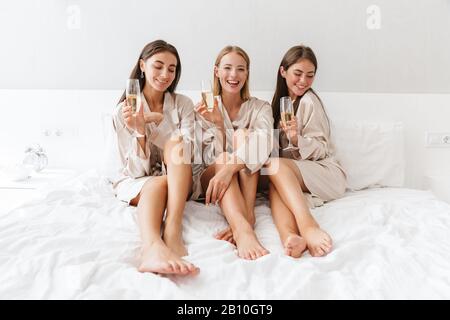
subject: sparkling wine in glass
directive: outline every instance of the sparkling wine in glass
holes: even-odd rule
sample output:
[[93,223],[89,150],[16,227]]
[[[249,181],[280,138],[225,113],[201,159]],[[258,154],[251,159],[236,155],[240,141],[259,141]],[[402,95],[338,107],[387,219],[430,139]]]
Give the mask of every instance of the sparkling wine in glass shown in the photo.
[[137,79],[128,79],[126,85],[126,96],[127,104],[131,106],[134,120],[134,125],[133,136],[138,137],[143,137],[136,129],[137,120],[136,122],[137,113],[140,111],[141,105],[141,93],[140,89],[139,80]]
[[211,82],[203,80],[201,83],[201,91],[202,99],[207,106],[208,111],[211,113],[214,107],[214,98],[212,90]]
[[[281,121],[286,125],[288,121],[291,121],[294,115],[293,105],[292,102],[291,98],[287,96],[288,97],[281,97],[280,100],[280,105]],[[292,145],[290,137],[290,135],[286,132],[287,137],[289,142],[287,147],[282,150],[293,150],[297,149],[296,147]]]

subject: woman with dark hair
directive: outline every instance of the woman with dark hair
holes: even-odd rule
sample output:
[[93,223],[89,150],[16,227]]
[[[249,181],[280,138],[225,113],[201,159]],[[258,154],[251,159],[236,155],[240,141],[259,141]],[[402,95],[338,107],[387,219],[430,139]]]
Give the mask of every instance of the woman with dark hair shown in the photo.
[[[317,60],[311,48],[301,45],[289,49],[283,58],[277,72],[277,82],[276,89],[272,102],[275,129],[279,129],[279,144],[280,158],[271,158],[267,166],[270,183],[269,196],[273,218],[278,230],[287,255],[298,258],[308,248],[312,256],[322,256],[330,252],[332,247],[331,237],[321,229],[311,214],[309,207],[338,198],[346,191],[346,174],[334,156],[334,148],[331,142],[329,121],[323,105],[317,94],[313,91],[312,86],[317,69]],[[280,106],[281,97],[289,97],[293,103],[294,109],[294,115],[291,120],[281,119]],[[287,148],[290,141],[294,148]]]
[[[148,44],[144,47],[130,76],[131,79],[139,79],[142,105],[139,111],[134,113],[124,93],[113,114],[113,125],[116,133],[121,164],[120,176],[115,180],[113,185],[117,198],[137,207],[138,221],[142,242],[140,272],[151,272],[163,274],[176,274],[185,275],[198,273],[199,269],[181,257],[188,255],[182,237],[182,221],[185,204],[192,189],[192,166],[189,157],[192,145],[194,116],[193,103],[188,97],[174,93],[181,74],[181,64],[177,49],[161,39]],[[162,221],[166,211],[166,219]]]
[[215,238],[236,244],[238,256],[242,258],[254,260],[269,253],[259,242],[253,229],[255,222],[254,207],[260,169],[267,160],[272,149],[272,136],[273,120],[269,103],[251,96],[249,90],[249,77],[250,59],[244,50],[236,46],[226,46],[219,54],[216,59],[214,69],[214,95],[218,98],[211,111],[203,101],[196,106],[196,118],[202,133],[202,140],[197,142],[203,154],[201,163],[194,165],[194,177],[193,200],[204,195],[206,204],[219,205],[230,226],[217,234]]

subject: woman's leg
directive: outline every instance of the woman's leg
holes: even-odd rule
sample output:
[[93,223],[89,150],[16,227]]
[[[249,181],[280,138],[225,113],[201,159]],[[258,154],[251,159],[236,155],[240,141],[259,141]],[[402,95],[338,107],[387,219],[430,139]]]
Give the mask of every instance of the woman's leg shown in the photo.
[[[253,229],[245,217],[246,213],[246,204],[240,189],[238,181],[237,174],[235,174],[232,179],[230,184],[219,204],[225,217],[231,228],[237,247],[239,257],[246,259],[256,259],[269,253],[258,241]],[[201,178],[203,191],[207,189],[210,180],[215,174],[216,170],[220,170],[220,165],[216,164],[210,166],[203,174]]]
[[269,176],[270,181],[278,192],[282,200],[286,206],[294,215],[300,233],[306,240],[308,248],[312,256],[322,256],[331,251],[332,242],[330,236],[322,230],[314,219],[311,214],[305,198],[302,191],[307,191],[300,172],[291,159],[277,158],[273,158],[268,166]]
[[246,169],[241,169],[239,173],[238,179],[240,188],[247,208],[247,213],[246,217],[251,226],[253,227],[255,223],[255,215],[254,211],[259,175],[259,171],[253,174],[249,173]]
[[306,249],[306,240],[299,235],[299,231],[293,214],[286,206],[282,200],[275,187],[271,184],[269,186],[269,197],[272,214],[273,219],[278,231],[285,250],[286,255],[296,258],[300,257]]
[[[259,176],[259,171],[253,174],[249,173],[245,168],[239,171],[238,180],[241,192],[244,198],[245,203],[247,208],[245,217],[253,228],[256,221],[254,210],[257,189]],[[245,129],[239,129],[234,132],[233,138],[233,150],[236,150],[245,144],[249,132]],[[216,237],[221,240],[225,240],[235,244],[232,232],[230,227],[228,227],[218,233]]]
[[[253,174],[249,173],[246,168],[239,170],[238,180],[241,192],[243,196],[246,205],[247,211],[246,217],[248,222],[251,224],[252,228],[255,223],[255,218],[254,209],[259,175],[259,171]],[[248,138],[248,129],[237,129],[233,136],[233,150],[237,151],[236,150],[246,145],[246,142]]]
[[167,207],[167,214],[164,224],[163,239],[167,246],[180,256],[184,256],[188,254],[183,242],[182,233],[182,223],[185,204],[192,187],[192,169],[190,163],[184,163],[183,158],[183,147],[182,142],[171,140],[164,146],[164,160],[167,166],[167,180],[168,184]]
[[139,195],[130,202],[131,205],[137,206],[138,216],[138,221],[142,242],[141,263],[138,269],[141,272],[150,272],[168,274],[193,274],[198,272],[198,268],[188,262],[183,260],[176,254],[167,247],[161,238],[161,226],[167,200],[167,176],[153,177],[145,183]]
[[[246,213],[245,218],[253,228],[255,224],[256,220],[254,211],[256,196],[257,187],[258,185],[259,171],[253,174],[248,173],[246,169],[239,170],[238,180],[241,192],[243,196],[246,207]],[[235,244],[231,228],[227,227],[216,235],[216,238],[220,240],[225,240]]]

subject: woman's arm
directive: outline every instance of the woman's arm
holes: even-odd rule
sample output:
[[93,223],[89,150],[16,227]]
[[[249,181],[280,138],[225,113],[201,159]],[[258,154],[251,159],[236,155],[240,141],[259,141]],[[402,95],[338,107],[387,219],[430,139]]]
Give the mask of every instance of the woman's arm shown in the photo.
[[223,116],[219,106],[216,104],[212,112],[208,111],[206,106],[204,103],[200,103],[195,106],[196,118],[196,125],[200,127],[201,132],[196,133],[196,138],[199,146],[201,144],[202,156],[202,160],[208,165],[214,163],[218,155],[222,154],[226,149],[226,128]]
[[311,94],[301,99],[297,115],[298,126],[303,129],[301,129],[296,138],[292,140],[293,144],[297,146],[299,150],[290,151],[295,159],[300,159],[316,161],[326,158],[329,152],[329,148],[328,144],[330,132],[328,120],[323,107],[319,99]]
[[248,135],[245,141],[234,153],[236,157],[240,159],[251,173],[257,172],[265,164],[269,157],[273,147],[273,118],[271,106],[268,102],[265,102],[252,117],[252,126],[248,130]]
[[150,149],[146,141],[147,131],[143,138],[137,138],[132,135],[132,131],[126,126],[122,113],[123,103],[120,103],[113,114],[113,123],[116,134],[119,152],[122,164],[127,174],[133,178],[138,178],[144,176],[149,175],[149,163]]

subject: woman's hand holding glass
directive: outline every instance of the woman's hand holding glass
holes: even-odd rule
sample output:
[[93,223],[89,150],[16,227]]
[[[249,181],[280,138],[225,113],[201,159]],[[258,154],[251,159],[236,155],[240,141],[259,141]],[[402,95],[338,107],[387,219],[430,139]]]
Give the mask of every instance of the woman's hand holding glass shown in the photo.
[[146,125],[143,109],[144,109],[142,103],[141,106],[138,112],[133,113],[132,106],[128,104],[127,99],[125,99],[124,102],[122,109],[122,113],[125,124],[128,129],[132,132],[137,134],[137,136],[144,136],[145,132],[145,123]]
[[298,146],[298,132],[297,117],[293,116],[290,120],[286,122],[284,121],[280,121],[280,126],[282,130],[283,130],[290,141],[294,146]]
[[213,110],[210,110],[205,102],[203,101],[199,103],[195,106],[195,111],[201,115],[204,119],[215,124],[217,126],[222,126],[223,124],[223,116],[220,110],[219,105],[220,97],[215,95],[214,100],[214,105],[212,109]]

